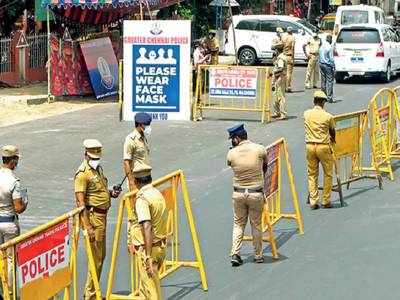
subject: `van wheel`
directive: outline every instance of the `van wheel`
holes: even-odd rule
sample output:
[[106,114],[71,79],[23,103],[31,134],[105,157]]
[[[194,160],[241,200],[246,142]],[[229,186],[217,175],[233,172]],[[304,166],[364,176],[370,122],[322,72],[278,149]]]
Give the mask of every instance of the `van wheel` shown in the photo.
[[245,65],[253,65],[256,63],[257,57],[256,53],[253,49],[245,47],[240,50],[238,55],[240,64]]
[[390,64],[388,64],[386,72],[383,72],[381,76],[382,76],[382,78],[383,82],[388,83],[392,80],[391,79],[392,74],[390,62],[388,63]]
[[336,71],[335,76],[336,83],[343,83],[344,81],[345,74],[341,72],[337,72]]

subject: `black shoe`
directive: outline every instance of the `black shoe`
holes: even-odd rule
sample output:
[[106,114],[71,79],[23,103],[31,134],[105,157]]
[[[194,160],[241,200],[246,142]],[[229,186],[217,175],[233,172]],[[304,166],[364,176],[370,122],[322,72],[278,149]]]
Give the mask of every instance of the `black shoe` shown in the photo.
[[236,254],[232,255],[231,259],[231,263],[233,267],[237,267],[243,264],[243,262],[240,256]]
[[311,205],[310,208],[311,210],[315,210],[319,209],[319,205],[317,204],[313,204],[315,205]]
[[324,204],[321,206],[325,209],[328,209],[333,208],[333,204],[332,206],[331,202],[330,202],[326,204]]
[[258,258],[254,257],[253,262],[256,263],[263,263],[264,261],[264,257],[260,257]]

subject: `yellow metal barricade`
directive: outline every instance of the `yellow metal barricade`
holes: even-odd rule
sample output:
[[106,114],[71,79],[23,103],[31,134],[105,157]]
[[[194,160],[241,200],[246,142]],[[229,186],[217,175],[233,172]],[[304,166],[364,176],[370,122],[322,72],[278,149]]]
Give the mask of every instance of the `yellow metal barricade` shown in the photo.
[[339,115],[334,117],[336,132],[336,142],[333,147],[335,163],[335,171],[337,180],[337,184],[333,187],[333,191],[338,192],[342,206],[344,205],[341,185],[347,185],[347,190],[352,182],[367,178],[377,179],[380,189],[382,189],[382,181],[379,170],[372,160],[373,166],[370,168],[365,168],[363,157],[364,136],[368,121],[368,110],[363,110]]
[[272,101],[271,90],[271,81],[269,75],[269,68],[260,66],[239,66],[217,65],[201,65],[197,68],[195,97],[192,104],[193,112],[193,120],[197,120],[204,117],[204,110],[239,112],[251,112],[260,114],[260,120],[262,123],[271,121],[271,105]]
[[[208,290],[207,280],[201,253],[199,241],[195,226],[194,219],[191,208],[189,196],[183,171],[179,170],[168,175],[153,182],[153,186],[160,190],[165,197],[168,213],[167,257],[161,269],[160,276],[162,279],[182,267],[188,267],[198,269],[203,289]],[[123,222],[125,211],[127,215],[128,222],[133,219],[133,211],[134,203],[137,191],[125,194],[120,202],[115,233],[114,237],[111,262],[107,288],[106,299],[139,299],[138,288],[140,277],[138,273],[135,256],[131,260],[131,290],[129,295],[114,294],[112,293],[121,238],[121,229]],[[190,234],[192,238],[195,260],[191,261],[181,259],[179,232],[180,217],[179,216],[179,199],[183,199],[183,204],[185,211]]]
[[[280,221],[286,219],[296,220],[298,230],[300,234],[304,234],[304,230],[302,218],[299,206],[296,188],[288,151],[287,143],[284,138],[280,138],[272,144],[266,147],[267,157],[264,167],[264,194],[266,201],[264,208],[262,220],[262,231],[264,232],[268,231],[270,235],[269,238],[263,239],[270,242],[273,256],[275,257],[274,253],[276,246],[274,245],[273,234],[271,237],[273,226],[275,225]],[[283,199],[285,199],[282,194],[282,174],[283,164],[286,164],[286,172],[290,189],[290,197],[292,201],[292,212],[284,212],[284,204]],[[246,235],[245,240],[252,240],[252,238]]]
[[396,139],[397,137],[396,144],[396,152],[398,153],[400,152],[399,148],[400,150],[400,86],[396,86],[398,87],[393,88],[395,98],[394,100],[396,119]]
[[371,100],[368,108],[370,116],[370,133],[372,156],[373,165],[377,167],[381,173],[388,173],[390,179],[394,181],[394,176],[391,164],[392,159],[400,159],[400,151],[397,146],[397,134],[396,121],[398,118],[398,113],[396,97],[394,90],[385,88],[378,91]]
[[[78,300],[78,272],[77,257],[79,234],[81,225],[80,214],[83,208],[77,208],[51,221],[0,245],[0,274],[3,290],[3,298],[7,300],[11,299],[32,300],[46,300],[64,292],[64,300],[73,299]],[[96,300],[102,300],[101,293],[92,252],[88,235],[83,231],[86,251],[89,264],[89,272],[91,272],[96,293]],[[8,277],[10,273],[12,278]]]

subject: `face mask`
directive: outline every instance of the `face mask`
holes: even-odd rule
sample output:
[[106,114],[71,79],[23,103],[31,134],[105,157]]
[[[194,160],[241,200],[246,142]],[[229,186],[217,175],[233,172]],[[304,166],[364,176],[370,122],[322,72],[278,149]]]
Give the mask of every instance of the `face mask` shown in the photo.
[[146,126],[144,130],[144,135],[147,137],[149,137],[151,134],[152,129],[151,126]]
[[89,160],[88,164],[94,169],[96,170],[98,167],[100,163],[100,160]]

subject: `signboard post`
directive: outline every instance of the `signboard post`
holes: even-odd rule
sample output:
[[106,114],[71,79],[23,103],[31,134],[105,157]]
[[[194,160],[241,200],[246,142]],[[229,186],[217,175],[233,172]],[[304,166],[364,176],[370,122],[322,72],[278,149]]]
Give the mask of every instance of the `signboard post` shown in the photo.
[[51,227],[46,230],[16,245],[17,253],[18,284],[20,288],[20,295],[22,300],[33,299],[48,299],[55,295],[63,288],[71,284],[71,274],[69,266],[70,249],[69,236],[70,232],[69,227],[69,219]]
[[191,70],[190,57],[190,21],[124,21],[124,42],[123,103],[123,121],[133,121],[136,112],[146,112],[152,115],[153,120],[190,120],[190,74]]

